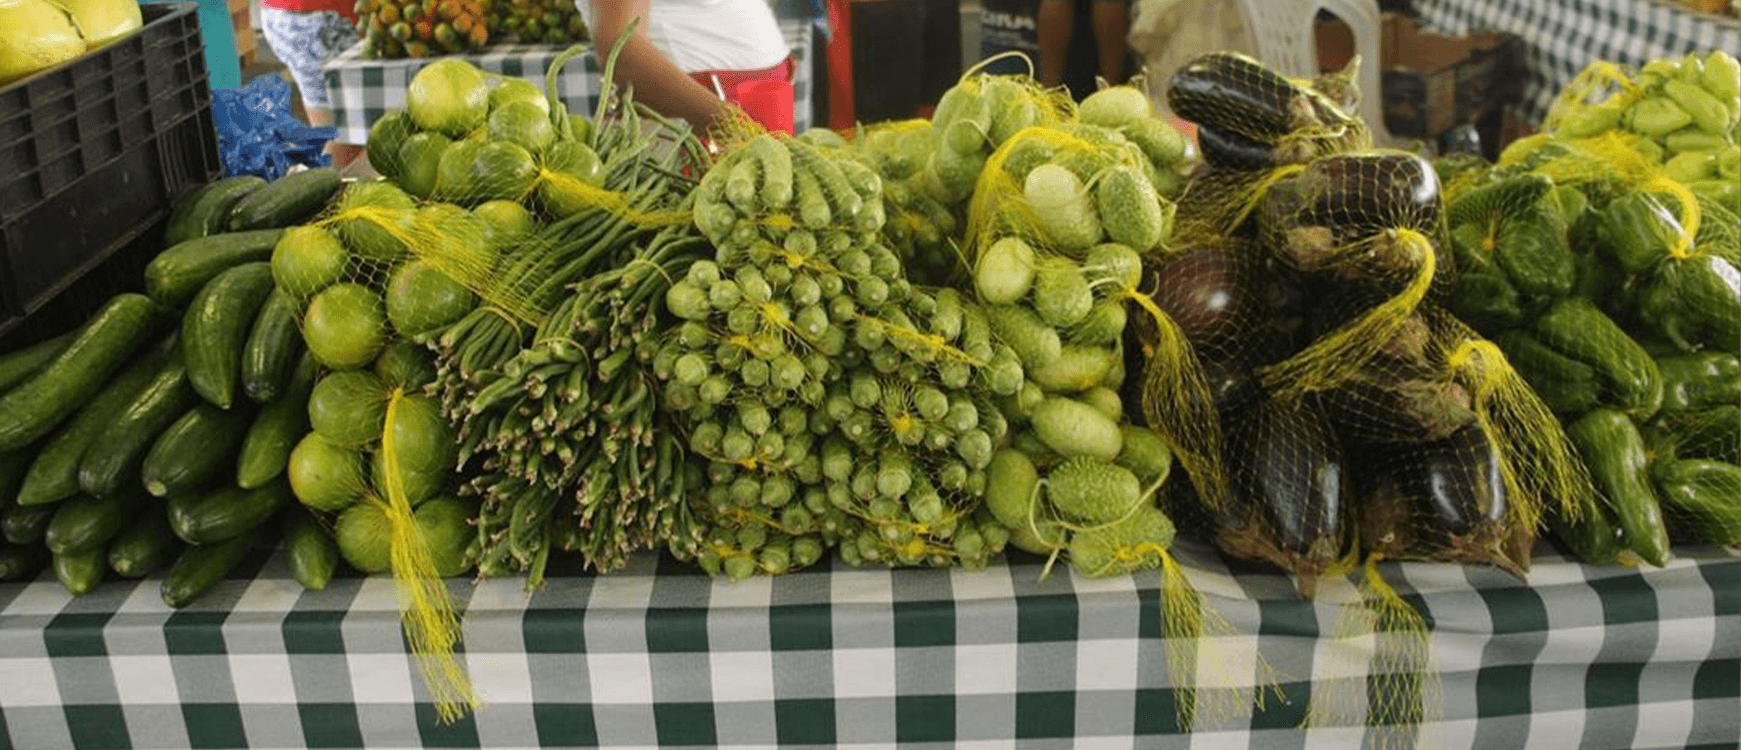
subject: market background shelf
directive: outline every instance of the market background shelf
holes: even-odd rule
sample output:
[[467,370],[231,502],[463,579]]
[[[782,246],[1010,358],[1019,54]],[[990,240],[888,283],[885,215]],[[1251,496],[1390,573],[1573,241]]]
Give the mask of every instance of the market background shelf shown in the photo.
[[143,4],[145,25],[139,33],[0,90],[0,335],[166,216],[179,196],[221,174],[196,3]]

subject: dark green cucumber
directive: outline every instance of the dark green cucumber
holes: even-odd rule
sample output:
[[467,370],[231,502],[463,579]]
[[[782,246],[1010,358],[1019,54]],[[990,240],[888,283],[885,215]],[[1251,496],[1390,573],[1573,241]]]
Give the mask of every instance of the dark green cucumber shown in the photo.
[[236,449],[250,422],[248,411],[238,409],[224,411],[208,403],[201,403],[191,409],[168,428],[156,440],[141,467],[141,480],[151,495],[163,497],[199,491],[232,467]]
[[285,542],[287,558],[293,577],[307,590],[321,591],[328,585],[336,568],[339,556],[336,542],[329,531],[304,508],[290,509],[285,529]]
[[157,351],[132,363],[59,429],[48,441],[32,463],[18,492],[18,503],[25,505],[36,505],[64,499],[77,494],[80,488],[79,473],[81,462],[115,416],[148,385],[154,373],[165,361],[164,351]]
[[260,403],[269,403],[278,397],[290,380],[303,347],[298,318],[301,307],[292,297],[277,291],[269,297],[256,316],[242,353],[241,370],[242,389],[248,398]]
[[4,392],[31,376],[66,349],[73,341],[77,332],[74,331],[27,347],[23,349],[0,356],[0,394]]
[[0,581],[18,581],[33,577],[47,559],[46,549],[41,544],[16,545],[0,541]]
[[53,559],[53,567],[57,578],[69,594],[79,596],[88,593],[100,583],[107,569],[104,550],[100,547],[86,551],[67,554],[54,554]]
[[165,246],[172,246],[181,242],[222,232],[234,207],[242,198],[268,184],[264,179],[253,175],[239,175],[218,180],[198,189],[177,205],[168,221],[163,240]]
[[22,506],[15,505],[8,507],[0,518],[0,534],[9,542],[16,544],[26,544],[38,542],[42,539],[50,522],[56,513],[57,506],[56,505]]
[[6,509],[15,503],[17,492],[34,457],[34,451],[25,450],[0,453],[0,509]]
[[80,496],[60,503],[45,532],[44,540],[50,551],[58,555],[76,553],[103,547],[126,527],[137,508],[141,505],[138,495],[118,493],[107,498]]
[[1622,531],[1626,546],[1650,564],[1660,567],[1668,563],[1670,543],[1659,500],[1649,474],[1649,458],[1641,435],[1627,415],[1612,409],[1594,409],[1566,427],[1567,435],[1584,460],[1595,486],[1606,499]]
[[176,608],[184,607],[192,603],[222,580],[245,559],[258,537],[258,528],[225,541],[212,544],[192,546],[186,549],[163,580],[160,590],[161,598],[166,605]]
[[80,462],[78,481],[80,489],[87,494],[101,497],[116,493],[125,487],[138,485],[138,474],[142,460],[156,439],[172,422],[192,408],[200,400],[187,383],[185,366],[178,351],[172,354],[142,391],[102,431]]
[[228,269],[244,263],[268,261],[283,233],[282,228],[221,234],[190,240],[171,247],[158,255],[146,266],[145,273],[147,295],[162,304],[179,308],[186,304],[211,280]]
[[342,182],[338,170],[331,167],[321,167],[289,174],[247,195],[233,207],[229,220],[229,230],[234,231],[292,226],[300,223],[320,210],[340,187]]
[[89,400],[147,342],[158,327],[168,321],[167,311],[143,295],[122,294],[115,297],[100,310],[69,346],[29,379],[0,398],[0,451],[17,450],[45,436],[66,417]]
[[189,306],[182,323],[183,356],[189,382],[202,397],[221,408],[228,409],[233,404],[242,361],[242,349],[254,318],[274,287],[270,263],[254,262],[236,266],[220,274],[204,287]]
[[109,544],[108,551],[108,564],[113,571],[125,578],[140,578],[169,563],[182,549],[182,543],[173,533],[166,514],[154,504]]
[[286,391],[276,400],[262,407],[243,440],[237,461],[236,484],[246,490],[263,486],[284,473],[292,451],[309,430],[307,405],[319,364],[306,352],[297,364]]
[[253,529],[263,523],[291,500],[293,495],[287,482],[279,481],[255,490],[247,490],[227,484],[209,492],[171,496],[167,504],[167,513],[171,527],[177,537],[191,544],[208,544],[223,541]]

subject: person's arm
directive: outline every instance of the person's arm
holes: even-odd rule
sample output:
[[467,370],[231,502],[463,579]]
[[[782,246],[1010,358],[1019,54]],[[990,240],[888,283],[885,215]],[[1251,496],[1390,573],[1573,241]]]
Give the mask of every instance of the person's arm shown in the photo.
[[701,131],[705,131],[727,112],[727,104],[714,93],[701,86],[651,43],[645,31],[650,0],[590,0],[593,13],[592,35],[596,49],[601,58],[607,55],[631,21],[641,17],[642,23],[624,46],[615,66],[616,83],[634,86],[635,99],[668,116],[682,118]]

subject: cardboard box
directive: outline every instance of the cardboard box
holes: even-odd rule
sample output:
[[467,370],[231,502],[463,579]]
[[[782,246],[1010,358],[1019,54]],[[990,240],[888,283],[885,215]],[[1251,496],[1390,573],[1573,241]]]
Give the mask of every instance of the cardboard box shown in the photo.
[[1518,101],[1522,89],[1524,44],[1515,35],[1487,32],[1465,37],[1449,37],[1422,32],[1411,18],[1398,14],[1384,14],[1381,59],[1385,125],[1393,135],[1432,139],[1452,128],[1477,121],[1490,112]]

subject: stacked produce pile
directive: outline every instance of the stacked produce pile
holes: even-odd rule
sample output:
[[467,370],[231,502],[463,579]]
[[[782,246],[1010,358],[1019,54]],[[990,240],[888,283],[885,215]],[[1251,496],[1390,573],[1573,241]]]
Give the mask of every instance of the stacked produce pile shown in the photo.
[[587,40],[589,33],[574,3],[557,0],[358,0],[356,8],[365,57],[391,59],[439,56],[478,50],[492,44],[513,43],[558,45]]
[[74,0],[67,2],[52,0],[16,0],[0,6],[0,86],[73,59],[137,32],[143,26],[143,14],[137,0]]
[[1561,417],[1601,492],[1595,503],[1552,520],[1560,537],[1585,561],[1667,563],[1671,541],[1741,544],[1741,469],[1736,465],[1741,438],[1741,220],[1736,217],[1741,109],[1741,65],[1719,50],[1707,56],[1651,62],[1634,76],[1602,63],[1582,74],[1549,114],[1549,133],[1514,143],[1494,166],[1457,171],[1449,210],[1453,248],[1466,273],[1451,306],[1496,341],[1545,402]]

